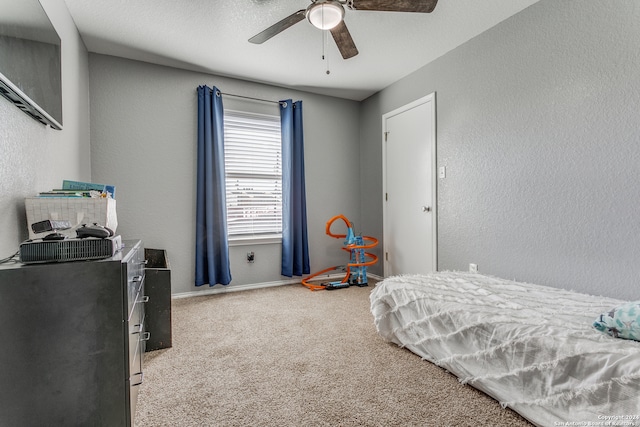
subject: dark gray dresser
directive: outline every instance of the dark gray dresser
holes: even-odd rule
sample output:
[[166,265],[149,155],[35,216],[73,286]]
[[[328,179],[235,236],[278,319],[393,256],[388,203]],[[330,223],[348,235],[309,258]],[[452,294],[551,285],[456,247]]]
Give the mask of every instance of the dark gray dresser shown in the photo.
[[20,264],[0,265],[0,426],[133,426],[138,387],[142,380],[142,364],[146,334],[144,330],[144,289],[145,259],[141,240],[124,241],[125,248],[113,257],[106,260],[24,265]]

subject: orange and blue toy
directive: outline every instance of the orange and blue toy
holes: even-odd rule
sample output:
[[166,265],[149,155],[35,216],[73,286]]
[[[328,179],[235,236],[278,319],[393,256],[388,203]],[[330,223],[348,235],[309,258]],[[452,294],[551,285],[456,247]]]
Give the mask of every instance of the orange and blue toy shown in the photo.
[[[368,286],[367,271],[367,267],[376,263],[378,259],[376,255],[364,251],[378,245],[378,239],[368,236],[356,235],[353,230],[353,225],[344,215],[340,214],[330,219],[326,225],[326,234],[334,238],[340,239],[344,238],[344,247],[340,249],[350,252],[350,262],[345,266],[342,265],[330,267],[313,274],[303,279],[301,283],[312,291],[323,290],[332,290],[344,288],[354,285],[361,287]],[[338,270],[346,271],[346,276],[340,281],[316,284],[308,282],[319,275]],[[339,219],[343,220],[347,227],[347,234],[332,234],[331,227],[334,222]]]

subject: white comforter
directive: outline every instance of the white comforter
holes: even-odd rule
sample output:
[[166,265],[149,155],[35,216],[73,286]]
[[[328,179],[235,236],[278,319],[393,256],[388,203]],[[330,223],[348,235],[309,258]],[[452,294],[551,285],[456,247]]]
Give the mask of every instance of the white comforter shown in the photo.
[[388,278],[376,285],[371,295],[371,309],[378,332],[385,339],[404,347],[456,375],[463,384],[470,384],[496,399],[505,407],[510,407],[535,424],[543,426],[574,425],[640,425],[640,342],[611,338],[595,330],[591,325],[598,315],[620,304],[620,300],[585,295],[553,288],[521,283],[468,273],[441,272],[428,275],[401,276]]

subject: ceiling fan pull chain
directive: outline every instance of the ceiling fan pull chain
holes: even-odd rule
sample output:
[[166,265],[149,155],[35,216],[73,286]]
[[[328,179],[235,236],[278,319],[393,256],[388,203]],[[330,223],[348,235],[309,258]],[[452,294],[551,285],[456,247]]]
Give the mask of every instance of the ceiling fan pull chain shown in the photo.
[[326,74],[328,75],[330,74],[329,65],[329,56],[328,52],[329,51],[325,52],[325,46],[327,45],[328,41],[328,35],[329,31],[328,30],[324,30],[322,31],[323,35],[323,52],[322,59],[327,62],[326,63]]
[[325,54],[326,36],[326,31],[322,30],[324,31],[321,31],[322,49],[322,59],[324,62],[325,58]]

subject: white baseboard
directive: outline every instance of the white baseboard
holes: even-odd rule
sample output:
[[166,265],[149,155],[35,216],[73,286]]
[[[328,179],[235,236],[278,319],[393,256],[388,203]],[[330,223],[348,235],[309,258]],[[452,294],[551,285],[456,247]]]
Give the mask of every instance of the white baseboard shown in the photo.
[[[230,286],[221,286],[200,291],[183,292],[172,295],[172,299],[177,299],[218,294],[256,289],[279,286],[297,284],[301,284],[301,279],[290,279],[285,280]],[[314,280],[335,280],[344,278],[344,274],[330,274],[319,276]],[[368,274],[368,277],[378,281],[382,280],[383,278],[374,274]]]
[[271,287],[300,283],[300,279],[289,279],[291,280],[286,280],[239,285],[227,286],[220,286],[201,291],[195,291],[173,294],[171,298],[176,299],[185,298],[225,293]]

